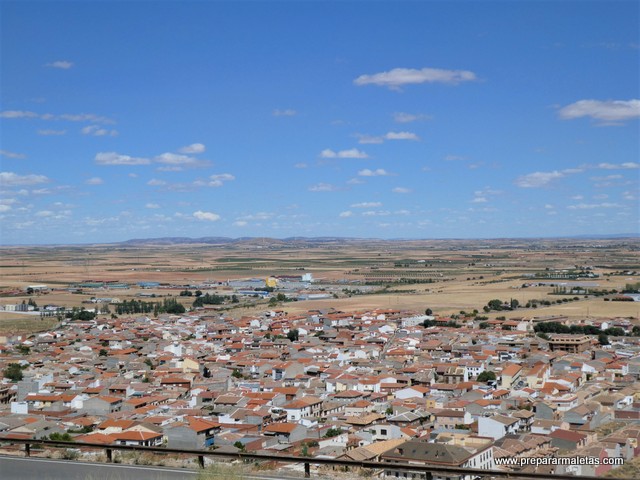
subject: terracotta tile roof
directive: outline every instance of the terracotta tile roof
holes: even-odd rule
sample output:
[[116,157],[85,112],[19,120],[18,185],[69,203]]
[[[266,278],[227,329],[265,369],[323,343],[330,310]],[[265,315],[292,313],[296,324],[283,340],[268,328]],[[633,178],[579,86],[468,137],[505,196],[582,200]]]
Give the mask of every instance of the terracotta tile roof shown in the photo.
[[114,428],[127,429],[137,424],[138,423],[132,420],[120,419],[108,419],[100,423],[97,427],[98,429],[103,430],[109,428]]
[[164,436],[162,433],[158,433],[145,431],[123,431],[125,432],[111,434],[112,437],[117,440],[146,441],[160,437]]
[[204,419],[193,417],[187,417],[186,419],[188,423],[188,427],[196,432],[200,432],[208,430],[215,428],[220,427],[220,423]]
[[110,435],[97,432],[93,432],[95,433],[91,433],[74,437],[75,442],[90,443],[104,444],[107,445],[111,444],[116,440]]
[[299,425],[291,423],[276,423],[267,426],[264,430],[265,432],[282,433],[291,433]]
[[522,370],[522,366],[515,364],[510,364],[502,370],[502,375],[513,376],[515,375]]

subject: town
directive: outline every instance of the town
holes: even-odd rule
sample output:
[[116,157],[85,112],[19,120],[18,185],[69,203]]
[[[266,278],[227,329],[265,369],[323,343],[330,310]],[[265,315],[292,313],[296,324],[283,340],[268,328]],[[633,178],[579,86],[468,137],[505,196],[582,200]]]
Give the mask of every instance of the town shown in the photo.
[[[32,252],[23,251],[5,276],[3,312],[36,324],[34,331],[7,330],[0,340],[0,364],[4,378],[0,387],[0,446],[4,453],[16,452],[12,440],[44,439],[73,441],[78,447],[55,453],[65,458],[101,460],[98,454],[82,448],[81,444],[156,446],[171,449],[208,450],[380,462],[388,465],[374,474],[392,479],[407,474],[393,469],[393,462],[505,471],[602,476],[623,472],[629,479],[640,455],[640,324],[637,313],[639,280],[632,256],[611,264],[610,250],[622,247],[605,243],[596,248],[592,244],[569,248],[571,255],[556,245],[536,248],[506,246],[437,248],[427,253],[406,245],[383,262],[376,253],[356,251],[342,269],[327,266],[328,259],[305,262],[299,258],[260,279],[263,264],[235,272],[235,278],[203,279],[212,272],[192,271],[188,282],[174,270],[159,272],[138,267],[123,281],[130,264],[110,276],[104,266],[80,264],[65,272],[34,274],[25,267]],[[461,284],[476,290],[477,308],[443,307],[442,299],[461,295],[460,305],[465,306],[470,297],[460,293]],[[267,264],[283,254],[282,247],[265,248],[262,257]],[[583,255],[597,256],[593,265],[562,267]],[[121,454],[120,462],[141,462],[140,456]],[[292,467],[273,462],[270,468],[281,473]],[[162,461],[184,466],[185,459],[167,457]],[[549,255],[561,268],[550,268]]]

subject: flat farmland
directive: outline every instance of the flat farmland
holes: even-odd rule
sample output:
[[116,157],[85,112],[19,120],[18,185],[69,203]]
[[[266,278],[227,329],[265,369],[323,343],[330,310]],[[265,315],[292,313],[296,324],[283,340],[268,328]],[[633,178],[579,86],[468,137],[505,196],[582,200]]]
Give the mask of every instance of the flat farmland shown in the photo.
[[[491,299],[517,300],[522,307],[532,300],[555,302],[551,305],[487,314],[491,316],[523,317],[561,314],[576,317],[640,317],[640,302],[605,301],[603,297],[586,297],[582,294],[552,295],[558,285],[577,286],[592,290],[622,291],[625,287],[640,282],[640,241],[636,239],[597,240],[457,240],[395,241],[367,240],[288,240],[253,239],[220,244],[138,244],[38,247],[5,247],[0,250],[0,305],[16,304],[31,299],[40,306],[49,305],[92,308],[85,303],[92,297],[105,297],[123,300],[139,299],[141,293],[176,297],[184,286],[211,285],[206,291],[228,295],[234,292],[224,285],[228,280],[263,279],[271,276],[295,278],[309,272],[315,279],[310,289],[330,289],[338,298],[282,303],[277,307],[295,313],[317,308],[347,311],[382,308],[424,311],[429,307],[436,314],[447,315],[481,310]],[[129,285],[126,289],[82,289],[82,293],[71,293],[70,286],[88,282],[111,282]],[[236,305],[238,315],[266,309],[267,301],[258,302],[252,298],[252,305]],[[26,295],[26,289],[38,285],[48,285],[50,293]],[[142,290],[137,282],[157,282],[164,287]],[[363,295],[352,293],[365,284],[374,292]],[[12,314],[10,321],[14,327],[23,319]],[[0,329],[8,316],[10,311],[0,314]],[[194,298],[178,298],[188,307]],[[564,297],[580,300],[556,304]]]

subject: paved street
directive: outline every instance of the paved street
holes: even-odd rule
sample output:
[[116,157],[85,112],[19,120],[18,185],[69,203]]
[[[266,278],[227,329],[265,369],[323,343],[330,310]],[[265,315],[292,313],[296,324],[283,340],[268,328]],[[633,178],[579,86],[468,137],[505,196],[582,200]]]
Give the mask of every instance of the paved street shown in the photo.
[[[4,456],[0,455],[0,480],[197,480],[199,472],[175,468],[79,462],[75,461],[56,460],[32,457],[31,458]],[[290,472],[249,474],[232,471],[233,480],[301,480],[301,471],[297,474]],[[203,479],[210,480],[229,480],[222,476],[209,473]],[[315,475],[314,478],[321,480],[326,480],[326,477]]]
[[133,466],[127,466],[119,464],[97,464],[60,460],[12,457],[0,456],[0,479],[5,480],[127,480],[133,479],[138,480],[172,480],[197,479],[198,473],[186,470],[157,467]]

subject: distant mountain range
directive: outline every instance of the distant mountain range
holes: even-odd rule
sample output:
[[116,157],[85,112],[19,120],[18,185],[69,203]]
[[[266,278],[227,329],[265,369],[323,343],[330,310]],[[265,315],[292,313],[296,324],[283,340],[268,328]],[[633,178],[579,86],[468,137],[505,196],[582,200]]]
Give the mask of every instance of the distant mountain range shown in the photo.
[[133,239],[117,243],[121,245],[168,245],[191,244],[212,244],[221,245],[232,244],[279,245],[302,243],[306,244],[311,243],[315,244],[322,243],[346,243],[368,241],[385,241],[380,239],[351,238],[345,237],[290,237],[281,239],[264,237],[241,237],[237,238],[223,237],[201,237],[197,238],[183,237],[163,237],[159,238]]
[[[201,237],[197,238],[185,237],[162,237],[156,238],[132,239],[117,243],[121,245],[169,245],[192,244],[226,245],[237,244],[273,246],[274,245],[311,244],[334,244],[364,242],[405,242],[431,240],[448,240],[443,238],[425,239],[409,239],[405,238],[391,239],[362,238],[350,237],[289,237],[281,239],[262,237],[241,237],[237,238],[225,237]],[[640,238],[640,233],[624,233],[626,234],[588,235],[580,235],[561,237],[544,237],[544,239],[569,239],[589,240]],[[528,240],[525,238],[513,238],[513,240]],[[474,239],[455,239],[460,240],[472,241]],[[530,240],[536,240],[533,236]],[[499,240],[506,240],[505,237]]]

